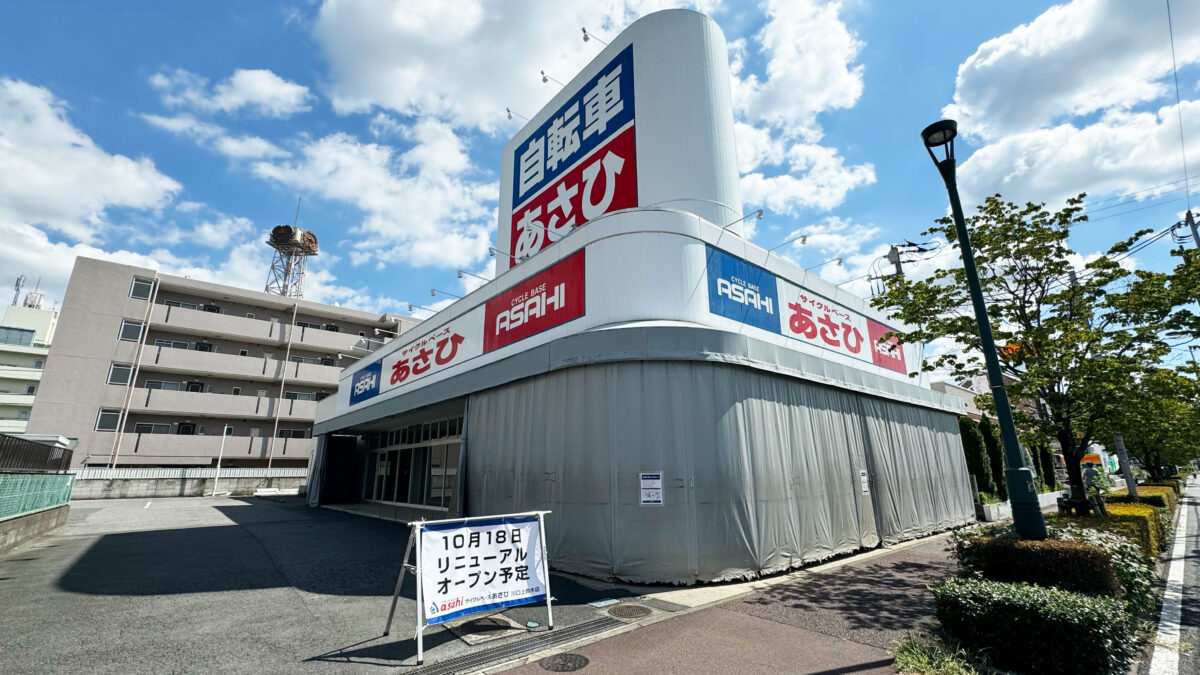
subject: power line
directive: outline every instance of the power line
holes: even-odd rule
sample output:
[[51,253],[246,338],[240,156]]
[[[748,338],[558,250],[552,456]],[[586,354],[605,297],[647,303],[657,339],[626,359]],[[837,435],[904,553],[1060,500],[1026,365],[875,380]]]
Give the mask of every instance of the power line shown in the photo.
[[1170,4],[1170,0],[1166,0],[1167,13],[1170,41],[1175,86],[1177,99],[1177,112],[1181,145],[1181,154],[1183,163],[1185,190],[1189,212],[1191,211],[1190,194],[1190,182],[1188,174],[1185,139],[1182,118],[1182,111],[1173,35],[1173,27]]

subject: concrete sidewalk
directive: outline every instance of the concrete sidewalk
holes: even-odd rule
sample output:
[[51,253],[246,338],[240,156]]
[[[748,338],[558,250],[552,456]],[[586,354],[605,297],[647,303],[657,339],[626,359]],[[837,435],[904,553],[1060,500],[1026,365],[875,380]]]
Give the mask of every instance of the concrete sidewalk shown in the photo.
[[[570,650],[589,659],[586,673],[710,673],[724,675],[752,672],[823,673],[891,673],[891,658],[886,651],[891,642],[912,628],[936,625],[932,596],[927,589],[953,572],[954,564],[945,550],[946,536],[916,542],[756,584],[759,590],[680,616]],[[546,672],[534,661],[510,672],[532,674]],[[678,603],[686,590],[664,593]]]

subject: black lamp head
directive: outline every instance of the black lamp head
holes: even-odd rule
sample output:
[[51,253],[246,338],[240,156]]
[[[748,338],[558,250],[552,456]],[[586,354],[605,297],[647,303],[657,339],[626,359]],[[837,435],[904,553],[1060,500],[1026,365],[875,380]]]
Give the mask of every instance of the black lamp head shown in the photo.
[[[923,142],[935,164],[948,160],[952,162],[954,158],[954,140],[957,134],[957,121],[948,119],[936,122],[926,127],[921,134]],[[940,161],[934,153],[934,148],[945,147],[945,157]]]

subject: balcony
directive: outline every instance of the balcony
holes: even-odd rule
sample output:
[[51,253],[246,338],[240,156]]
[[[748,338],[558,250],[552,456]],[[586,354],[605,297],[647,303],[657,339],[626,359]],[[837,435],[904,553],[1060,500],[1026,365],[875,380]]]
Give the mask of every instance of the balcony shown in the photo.
[[[150,321],[151,327],[165,329],[182,334],[214,337],[244,342],[286,346],[290,324],[156,304],[151,311]],[[383,343],[353,334],[335,332],[305,327],[296,327],[292,347],[313,351],[331,353],[361,354],[379,347]]]
[[[122,441],[118,464],[197,464],[208,465],[221,454],[221,436],[178,435],[164,434],[138,434],[126,433]],[[229,459],[267,459],[272,439],[266,437],[228,436],[225,440],[223,456]],[[274,459],[308,459],[314,447],[314,439],[275,438]]]
[[341,369],[335,366],[308,364],[258,357],[248,357],[211,352],[147,346],[142,356],[141,369],[148,372],[167,372],[193,376],[209,376],[254,381],[278,381],[285,376],[290,383],[336,388]]
[[[20,393],[0,392],[0,406],[9,406],[30,407],[34,404],[35,394],[30,394]],[[315,405],[313,411],[315,415]]]
[[28,367],[0,365],[0,380],[15,380],[35,382],[40,380],[44,369]]
[[274,419],[278,409],[281,420],[311,422],[315,419],[316,402],[252,396],[149,389],[135,389],[130,404],[129,413],[142,413],[242,419]]

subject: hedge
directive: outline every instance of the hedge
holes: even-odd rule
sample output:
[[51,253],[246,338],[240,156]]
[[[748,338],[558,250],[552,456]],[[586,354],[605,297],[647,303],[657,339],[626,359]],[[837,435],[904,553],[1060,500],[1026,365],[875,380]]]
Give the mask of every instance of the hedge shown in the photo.
[[[1177,497],[1181,494],[1181,482],[1177,479],[1169,478],[1154,482],[1143,484],[1147,487],[1167,487],[1171,488]],[[1143,486],[1139,484],[1139,490]]]
[[1129,504],[1115,503],[1107,506],[1109,519],[1117,522],[1132,523],[1142,544],[1144,550],[1150,552],[1150,556],[1156,556],[1164,549],[1165,543],[1161,521],[1154,506],[1143,504]]
[[[1178,497],[1169,486],[1139,485],[1138,494],[1140,503],[1168,509],[1172,517],[1176,509]],[[1111,491],[1107,501],[1121,503],[1133,503],[1126,489]]]
[[[1144,557],[1151,558],[1157,557],[1158,553],[1148,535],[1147,531],[1136,520],[1109,518],[1105,519],[1091,516],[1084,517],[1061,515],[1049,515],[1045,518],[1047,526],[1085,528],[1107,533],[1111,533],[1123,537],[1138,547]],[[1121,504],[1110,504],[1109,509],[1115,508]]]
[[1122,588],[1108,551],[1078,541],[1046,540],[1038,541],[991,537],[977,539],[958,554],[960,565],[977,572],[990,580],[1010,582],[1027,582],[1043,586],[1051,586],[1084,593],[1121,596]]
[[1128,603],[1130,612],[1136,616],[1146,615],[1156,607],[1154,591],[1156,580],[1153,561],[1146,557],[1137,543],[1123,535],[1089,528],[1048,526],[1045,541],[1021,541],[1010,525],[987,525],[959,530],[951,536],[951,550],[963,570],[981,575],[995,581],[1020,581],[1089,593],[1121,597]]
[[1137,649],[1134,637],[1134,622],[1126,612],[1120,600],[1031,585],[975,579],[957,578],[933,589],[939,619],[945,632],[967,647],[984,651],[993,665],[1001,669],[1025,673],[1102,674],[1124,674]]

